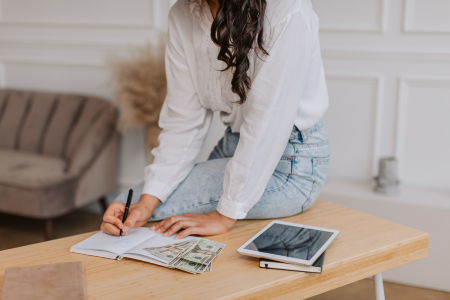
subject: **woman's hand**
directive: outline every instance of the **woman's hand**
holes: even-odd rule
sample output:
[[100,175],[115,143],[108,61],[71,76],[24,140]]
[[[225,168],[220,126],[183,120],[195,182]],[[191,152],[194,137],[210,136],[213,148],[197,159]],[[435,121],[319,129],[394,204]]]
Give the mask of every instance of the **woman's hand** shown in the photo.
[[130,205],[130,207],[127,218],[123,225],[122,220],[125,208],[125,204],[115,202],[110,205],[103,216],[103,222],[101,226],[101,230],[109,234],[118,236],[121,228],[123,231],[123,235],[127,235],[129,230],[135,227],[139,227],[147,223],[149,219],[161,201],[157,198],[147,194],[143,194],[139,202],[135,204]]
[[169,236],[177,232],[181,229],[185,229],[178,234],[174,239],[179,239],[192,234],[205,235],[214,235],[226,233],[236,221],[221,214],[216,211],[210,213],[190,214],[185,214],[168,218],[149,228],[157,233],[164,233],[163,236]]

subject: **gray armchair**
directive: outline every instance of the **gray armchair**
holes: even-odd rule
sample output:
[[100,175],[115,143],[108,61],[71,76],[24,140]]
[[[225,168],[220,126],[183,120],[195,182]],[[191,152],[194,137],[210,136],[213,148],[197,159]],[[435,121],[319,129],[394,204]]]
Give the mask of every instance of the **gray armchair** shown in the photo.
[[105,209],[106,203],[104,196],[115,189],[116,183],[117,147],[117,135],[115,131],[117,112],[113,105],[106,100],[82,96],[0,89],[0,212],[45,220],[45,239],[52,239],[52,219],[65,214],[99,198]]

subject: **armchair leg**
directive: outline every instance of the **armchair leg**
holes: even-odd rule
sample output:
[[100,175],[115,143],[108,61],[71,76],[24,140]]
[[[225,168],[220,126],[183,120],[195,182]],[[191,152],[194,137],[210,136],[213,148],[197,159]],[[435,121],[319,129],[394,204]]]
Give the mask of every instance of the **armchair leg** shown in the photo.
[[47,241],[53,239],[53,232],[52,219],[48,219],[44,220],[44,237],[45,241]]
[[105,198],[104,196],[100,198],[99,201],[100,204],[103,210],[103,212],[106,212],[107,207],[108,209],[108,204],[106,198],[106,196]]

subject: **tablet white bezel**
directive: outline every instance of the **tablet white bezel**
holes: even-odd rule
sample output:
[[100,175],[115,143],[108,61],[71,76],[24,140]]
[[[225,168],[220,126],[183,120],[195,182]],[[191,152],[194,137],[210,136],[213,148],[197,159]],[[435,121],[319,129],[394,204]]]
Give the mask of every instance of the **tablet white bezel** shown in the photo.
[[[330,229],[300,224],[275,220],[271,222],[255,235],[239,248],[238,247],[237,252],[241,254],[260,258],[260,257],[278,261],[300,265],[311,266],[326,249],[329,245],[336,237],[340,232],[337,230]],[[293,258],[279,255],[272,254],[251,250],[245,249],[245,247],[258,237],[270,227],[274,224],[281,224],[290,226],[306,228],[307,229],[313,229],[332,233],[332,235],[327,241],[317,252],[310,260],[306,260]]]

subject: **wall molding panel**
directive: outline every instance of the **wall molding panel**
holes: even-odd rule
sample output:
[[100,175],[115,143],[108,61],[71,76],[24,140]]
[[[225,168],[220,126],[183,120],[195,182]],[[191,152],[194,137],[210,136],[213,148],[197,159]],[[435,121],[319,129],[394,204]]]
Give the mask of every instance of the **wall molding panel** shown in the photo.
[[66,28],[79,28],[94,29],[98,28],[115,29],[155,29],[153,21],[148,23],[137,24],[129,23],[118,24],[112,23],[82,23],[60,22],[44,22],[22,21],[0,21],[0,26],[6,26],[10,27],[14,26],[21,27],[43,27],[63,29]]
[[[376,0],[379,11],[377,18],[376,24],[370,24],[370,25],[358,23],[350,24],[343,24],[328,22],[327,24],[327,20],[321,20],[320,30],[321,32],[344,33],[386,33],[387,27],[388,0]],[[314,0],[313,5],[314,7]]]
[[[424,1],[428,2],[432,0],[406,0],[405,1],[403,16],[403,28],[404,32],[411,33],[435,33],[439,34],[445,33],[450,34],[450,21],[448,18],[448,12],[446,8],[450,9],[450,5],[448,1],[444,0],[433,0],[435,2],[443,2],[441,3],[432,3],[438,5],[428,5],[429,9],[434,9],[447,11],[447,24],[437,24],[432,21],[436,20],[429,20],[428,25],[421,24],[416,24],[415,19],[415,14],[419,11],[416,7],[417,5],[417,1]],[[441,8],[439,4],[449,5],[445,8]]]
[[335,79],[339,80],[354,81],[368,81],[372,82],[375,86],[375,90],[374,101],[375,109],[373,112],[373,122],[372,126],[373,130],[367,134],[371,136],[372,143],[371,152],[371,175],[374,176],[378,173],[378,161],[380,157],[381,131],[382,117],[382,110],[383,106],[382,101],[383,90],[384,76],[380,74],[374,73],[360,73],[354,72],[350,73],[336,72],[326,72],[327,81]]
[[[397,108],[395,150],[395,155],[398,159],[399,167],[399,175],[400,179],[405,178],[405,155],[407,150],[405,145],[406,143],[406,136],[408,128],[407,125],[409,117],[408,114],[408,110],[410,103],[410,96],[408,89],[412,87],[422,86],[435,87],[442,87],[450,89],[450,77],[419,76],[409,75],[401,75],[398,80],[398,99]],[[418,140],[420,140],[425,137],[418,137]],[[430,101],[429,99],[421,101]],[[438,130],[438,127],[433,129]]]
[[322,48],[322,58],[361,60],[379,60],[412,61],[421,61],[432,62],[436,61],[443,62],[450,62],[450,52],[434,51],[414,51],[402,49],[391,50],[391,49],[380,50],[366,49],[362,49],[354,50],[356,49],[328,48]]
[[140,48],[149,43],[154,44],[159,41],[159,34],[157,34],[146,40],[136,41],[132,43],[123,41],[95,41],[77,40],[43,39],[28,40],[22,39],[0,38],[0,59],[27,60],[54,59],[71,60],[75,61],[82,60],[95,60],[101,62],[107,61],[109,57],[114,56],[128,57],[132,53],[133,49]]
[[110,72],[106,65],[97,61],[54,60],[13,58],[2,59],[4,77],[7,82],[6,87],[30,90],[35,90],[50,91],[58,93],[70,93],[92,95],[102,97],[110,100],[114,100],[114,96],[112,92],[108,87],[108,81]]
[[106,66],[103,62],[99,61],[91,60],[51,60],[41,59],[19,58],[14,58],[10,57],[8,58],[3,58],[1,61],[5,64],[18,64],[41,65],[50,65],[54,66],[73,67],[91,67],[106,68]]
[[80,28],[78,27],[91,28],[108,28],[112,29],[114,28],[145,29],[151,29],[157,27],[158,23],[155,24],[155,15],[161,14],[160,7],[160,3],[164,0],[146,0],[150,8],[149,15],[150,18],[145,22],[138,23],[130,22],[119,22],[121,23],[106,22],[102,23],[98,22],[83,21],[77,22],[68,22],[56,21],[52,22],[38,21],[8,20],[3,20],[2,15],[3,11],[0,2],[0,25],[15,26],[29,26],[33,27],[37,26],[46,27],[54,27],[58,28],[63,27],[73,27]]
[[130,47],[142,46],[149,42],[157,41],[159,34],[155,34],[155,36],[147,40],[137,40],[132,42],[128,41],[110,41],[102,40],[98,41],[88,40],[56,39],[22,39],[0,38],[0,47],[4,46],[19,47],[29,47],[37,49],[37,48],[48,47],[50,51],[53,47],[60,47],[65,49],[63,50],[86,50],[109,51],[117,51],[130,50]]
[[117,29],[131,29],[140,30],[157,29],[165,31],[167,23],[167,16],[171,6],[178,0],[147,0],[149,4],[150,10],[149,14],[150,18],[147,22],[137,23],[130,22],[114,23],[104,22],[106,23],[84,22],[46,22],[44,21],[2,20],[2,5],[0,0],[0,26],[42,27],[57,28],[83,28],[92,29],[96,28]]

